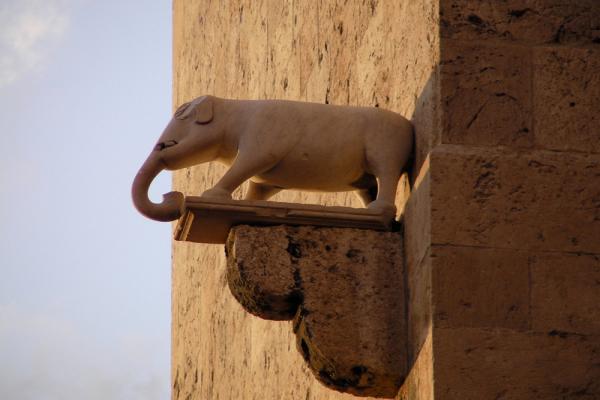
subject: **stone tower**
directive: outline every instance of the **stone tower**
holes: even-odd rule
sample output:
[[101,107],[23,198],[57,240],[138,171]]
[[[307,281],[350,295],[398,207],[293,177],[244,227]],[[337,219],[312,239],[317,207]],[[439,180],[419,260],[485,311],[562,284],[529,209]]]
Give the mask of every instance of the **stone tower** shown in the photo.
[[[600,85],[600,4],[597,0],[481,1],[455,0],[392,1],[388,0],[174,0],[174,106],[205,93],[228,98],[272,98],[389,108],[412,119],[416,130],[416,149],[409,197],[406,180],[398,190],[397,206],[403,209],[409,374],[396,399],[600,399]],[[225,278],[225,257],[222,246],[178,243],[173,246],[172,399],[351,399],[350,395],[332,391],[315,380],[296,349],[289,322],[264,321],[246,313],[229,292]],[[175,173],[174,188],[188,194],[199,194],[223,174],[224,168],[214,163]],[[285,192],[275,200],[333,205],[360,206],[350,193],[323,195]]]

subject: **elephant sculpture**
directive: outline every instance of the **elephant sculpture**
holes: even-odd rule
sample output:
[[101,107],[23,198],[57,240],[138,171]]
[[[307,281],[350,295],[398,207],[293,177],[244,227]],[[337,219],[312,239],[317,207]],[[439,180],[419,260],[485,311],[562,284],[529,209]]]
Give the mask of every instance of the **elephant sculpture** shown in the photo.
[[151,219],[169,221],[179,218],[184,210],[184,195],[178,192],[165,193],[162,203],[152,203],[148,197],[148,187],[161,170],[177,170],[210,161],[219,161],[230,167],[216,185],[202,194],[204,198],[230,199],[232,192],[244,182],[250,180],[249,188],[244,198],[250,200],[266,200],[284,188],[313,191],[356,191],[362,201],[368,208],[395,215],[395,195],[399,179],[411,156],[413,145],[413,129],[410,122],[398,114],[378,108],[341,106],[278,100],[232,100],[209,96],[202,96],[179,107],[149,156],[135,177],[132,188],[133,203],[140,212]]

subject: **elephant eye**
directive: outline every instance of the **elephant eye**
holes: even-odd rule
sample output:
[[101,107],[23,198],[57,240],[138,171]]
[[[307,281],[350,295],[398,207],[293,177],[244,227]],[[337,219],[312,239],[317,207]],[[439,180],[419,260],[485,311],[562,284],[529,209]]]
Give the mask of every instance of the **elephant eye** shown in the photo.
[[174,114],[174,117],[178,119],[185,119],[185,117],[183,117],[183,115],[186,109],[190,106],[191,102],[187,102],[178,107]]

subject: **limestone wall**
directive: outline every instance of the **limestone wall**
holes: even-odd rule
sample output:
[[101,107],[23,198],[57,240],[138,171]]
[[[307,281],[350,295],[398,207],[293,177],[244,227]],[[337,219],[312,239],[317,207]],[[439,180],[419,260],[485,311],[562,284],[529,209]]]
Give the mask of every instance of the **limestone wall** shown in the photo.
[[[206,93],[229,98],[275,98],[384,107],[411,117],[416,127],[416,153],[412,176],[413,190],[404,211],[407,282],[410,374],[397,399],[591,399],[600,397],[600,260],[600,25],[600,3],[596,0],[485,0],[419,0],[413,1],[327,0],[174,0],[174,105]],[[225,281],[225,260],[222,246],[175,243],[173,249],[173,399],[331,399],[352,397],[330,391],[313,379],[297,351],[288,322],[263,321],[244,312],[230,294]],[[216,163],[174,173],[174,188],[196,196],[216,182],[225,170]],[[322,195],[287,192],[275,197],[281,201],[359,206],[351,194]],[[406,196],[405,182],[398,190],[397,203],[402,209]]]
[[[274,98],[313,101],[322,103],[379,106],[401,113],[417,121],[419,149],[429,149],[433,131],[432,108],[437,103],[427,100],[434,96],[435,65],[438,61],[437,7],[434,1],[405,2],[350,0],[343,1],[253,0],[240,1],[174,0],[174,105],[204,94],[233,98]],[[288,322],[263,321],[244,312],[231,295],[225,281],[225,260],[222,246],[176,243],[173,247],[173,340],[172,374],[174,399],[316,399],[352,398],[325,388],[312,377],[295,347],[295,342]],[[174,176],[174,189],[197,195],[216,182],[225,169],[216,164],[178,172]],[[360,206],[352,194],[323,195],[287,192],[277,195],[278,200],[307,203]],[[404,190],[401,186],[398,192],[398,206],[404,205]]]
[[435,399],[560,399],[600,397],[600,206],[600,74],[600,3],[596,1],[482,1],[446,0],[440,2],[441,50],[440,80],[442,129],[441,144],[431,154],[431,263],[433,303]]

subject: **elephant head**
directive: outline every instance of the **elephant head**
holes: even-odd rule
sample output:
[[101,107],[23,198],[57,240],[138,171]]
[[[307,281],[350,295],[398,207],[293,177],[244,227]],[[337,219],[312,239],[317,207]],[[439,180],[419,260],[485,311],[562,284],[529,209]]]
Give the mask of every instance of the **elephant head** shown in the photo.
[[203,96],[180,106],[177,110],[152,151],[140,169],[135,178],[132,187],[132,194],[133,202],[138,211],[149,218],[160,221],[171,221],[179,218],[184,210],[184,195],[179,192],[170,192],[164,195],[162,203],[153,203],[148,197],[148,189],[154,178],[163,170],[175,170],[192,166],[204,162],[214,160],[218,155],[222,134],[218,125],[213,123],[213,110],[216,99],[210,96]]

